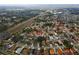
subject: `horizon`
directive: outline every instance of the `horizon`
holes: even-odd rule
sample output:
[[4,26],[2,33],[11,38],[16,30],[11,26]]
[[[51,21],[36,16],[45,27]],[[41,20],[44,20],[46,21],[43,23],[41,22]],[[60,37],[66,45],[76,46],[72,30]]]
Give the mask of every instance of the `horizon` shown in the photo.
[[43,8],[47,9],[58,8],[79,8],[79,4],[0,4],[1,9],[2,8],[7,8],[5,7],[10,8],[8,7],[12,8],[16,8],[14,7],[21,8],[30,8],[35,9],[33,8],[37,9],[35,8],[40,9],[45,9]]

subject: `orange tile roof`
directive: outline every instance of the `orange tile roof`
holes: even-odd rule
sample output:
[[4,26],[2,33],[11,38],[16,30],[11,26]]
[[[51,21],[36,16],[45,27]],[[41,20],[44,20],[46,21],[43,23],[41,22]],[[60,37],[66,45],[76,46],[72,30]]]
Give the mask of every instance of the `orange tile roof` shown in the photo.
[[62,49],[60,47],[57,51],[58,55],[62,55],[63,53]]
[[53,55],[55,53],[53,48],[51,49],[50,50],[50,54]]

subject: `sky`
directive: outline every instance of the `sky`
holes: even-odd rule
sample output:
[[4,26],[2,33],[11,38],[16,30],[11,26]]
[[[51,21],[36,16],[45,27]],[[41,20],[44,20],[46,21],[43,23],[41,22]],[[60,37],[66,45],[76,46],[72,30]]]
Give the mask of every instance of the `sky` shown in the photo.
[[79,4],[79,0],[0,0],[0,4]]

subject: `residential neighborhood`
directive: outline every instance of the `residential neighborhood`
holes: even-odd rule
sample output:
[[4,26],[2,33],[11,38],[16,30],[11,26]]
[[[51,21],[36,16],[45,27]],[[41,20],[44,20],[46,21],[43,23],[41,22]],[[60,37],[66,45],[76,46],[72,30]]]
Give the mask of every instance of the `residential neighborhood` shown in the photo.
[[[1,24],[0,28],[0,54],[5,55],[3,54],[8,55],[79,55],[79,9],[69,8],[64,8],[60,9],[48,9],[42,10],[44,9],[36,10],[29,10],[31,11],[24,9],[25,10],[20,9],[16,10],[10,10],[10,8],[7,12],[5,9],[5,14],[3,11],[0,15],[0,20]],[[2,23],[4,27],[1,27],[2,25]]]

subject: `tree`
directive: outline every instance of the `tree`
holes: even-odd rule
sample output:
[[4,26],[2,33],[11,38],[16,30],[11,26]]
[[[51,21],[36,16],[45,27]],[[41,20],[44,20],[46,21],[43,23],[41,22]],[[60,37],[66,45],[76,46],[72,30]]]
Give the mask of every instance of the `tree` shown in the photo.
[[6,30],[8,28],[7,25],[1,24],[0,25],[0,32],[2,32]]
[[36,41],[39,43],[40,47],[42,46],[42,41],[46,40],[45,39],[45,37],[43,37],[39,36]]
[[32,28],[27,28],[22,30],[24,31],[22,32],[28,32],[26,33],[32,32]]
[[74,46],[72,45],[71,45],[69,41],[65,40],[64,40],[63,44],[67,47],[65,48],[72,48]]
[[52,26],[52,23],[45,23],[44,26],[50,26],[48,27]]
[[40,36],[37,38],[37,42],[43,42],[41,41],[45,40],[45,38]]
[[12,41],[16,43],[16,42],[21,41],[23,40],[23,36],[17,35],[15,35],[12,39]]

